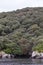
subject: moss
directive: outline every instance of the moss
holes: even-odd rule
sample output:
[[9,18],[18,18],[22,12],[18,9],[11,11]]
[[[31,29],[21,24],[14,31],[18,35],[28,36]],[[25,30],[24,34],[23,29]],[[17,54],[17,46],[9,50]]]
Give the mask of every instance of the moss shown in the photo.
[[34,47],[33,46],[33,50],[40,52],[43,52],[43,42],[39,43]]

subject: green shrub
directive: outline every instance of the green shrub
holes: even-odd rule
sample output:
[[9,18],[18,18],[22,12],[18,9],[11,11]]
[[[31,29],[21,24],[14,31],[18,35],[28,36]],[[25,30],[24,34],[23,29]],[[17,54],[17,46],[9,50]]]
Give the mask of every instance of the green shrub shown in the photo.
[[34,48],[33,46],[33,50],[40,52],[43,52],[43,42],[38,43]]

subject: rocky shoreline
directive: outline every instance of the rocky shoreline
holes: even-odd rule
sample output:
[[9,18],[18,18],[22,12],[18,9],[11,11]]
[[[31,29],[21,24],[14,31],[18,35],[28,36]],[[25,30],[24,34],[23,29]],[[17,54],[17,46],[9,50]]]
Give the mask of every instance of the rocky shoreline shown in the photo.
[[[6,54],[5,52],[1,51],[0,54],[0,58],[9,58],[7,59],[14,58],[23,58],[22,54],[20,57],[19,55],[15,57],[15,55],[11,54]],[[28,58],[37,59],[43,59],[43,53],[42,52],[40,53],[37,51],[33,51],[31,55],[31,58],[29,55]],[[24,57],[26,58],[27,56],[25,55]]]
[[40,53],[37,51],[33,51],[32,54],[32,58],[39,59],[43,59],[43,53],[41,51]]
[[14,55],[10,54],[6,54],[5,52],[1,51],[0,54],[0,58],[14,58]]

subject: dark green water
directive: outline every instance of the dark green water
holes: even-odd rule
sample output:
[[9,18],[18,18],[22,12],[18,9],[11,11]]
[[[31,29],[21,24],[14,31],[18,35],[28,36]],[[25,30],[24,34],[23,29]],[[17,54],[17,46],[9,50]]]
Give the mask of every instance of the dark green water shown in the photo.
[[43,59],[0,59],[0,65],[43,65]]

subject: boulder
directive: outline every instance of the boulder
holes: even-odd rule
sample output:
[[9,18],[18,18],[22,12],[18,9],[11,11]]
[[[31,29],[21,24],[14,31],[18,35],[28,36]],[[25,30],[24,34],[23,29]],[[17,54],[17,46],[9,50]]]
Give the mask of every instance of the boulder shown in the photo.
[[43,53],[41,51],[40,53],[36,51],[33,51],[32,54],[32,58],[43,59]]
[[1,57],[3,58],[10,58],[10,54],[6,54]]
[[4,54],[5,56],[5,52],[1,51],[0,52],[0,57],[1,59]]
[[43,53],[40,53],[40,58],[43,59]]
[[40,57],[40,53],[36,52],[38,51],[33,51],[32,54],[32,58],[39,58]]

